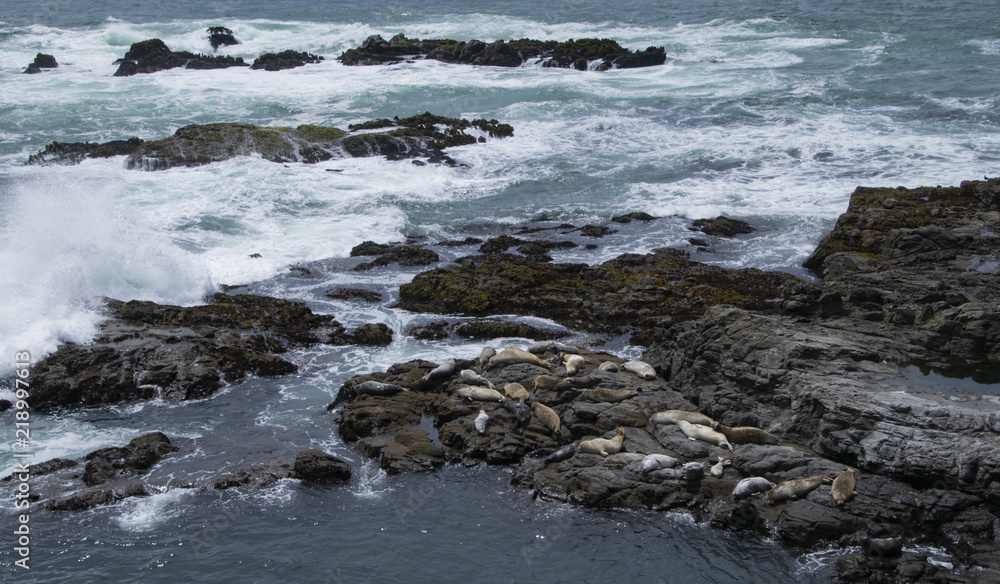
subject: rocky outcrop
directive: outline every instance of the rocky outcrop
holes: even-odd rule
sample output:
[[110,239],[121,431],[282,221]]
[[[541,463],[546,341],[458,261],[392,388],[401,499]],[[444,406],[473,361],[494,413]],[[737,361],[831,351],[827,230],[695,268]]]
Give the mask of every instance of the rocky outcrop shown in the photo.
[[259,56],[251,65],[251,69],[257,70],[276,71],[300,67],[312,63],[317,63],[323,60],[323,57],[305,52],[300,52],[292,50],[286,50],[279,53],[266,53]]
[[542,66],[604,71],[613,68],[628,68],[643,67],[663,64],[666,60],[664,48],[649,47],[643,51],[634,52],[623,48],[615,41],[608,39],[582,39],[563,42],[525,39],[487,43],[477,40],[462,42],[449,39],[409,39],[399,33],[387,42],[379,35],[371,35],[357,48],[346,51],[338,58],[346,65],[370,65],[394,63],[413,58],[426,58],[452,63],[509,67],[518,67],[530,61],[539,61]]
[[438,262],[440,258],[436,252],[428,249],[412,245],[400,245],[378,244],[371,241],[366,241],[351,249],[350,257],[356,257],[377,256],[370,262],[364,262],[354,267],[354,271],[364,271],[379,267],[387,266],[392,263],[397,263],[401,266],[423,266]]
[[159,305],[151,302],[107,300],[108,319],[91,345],[66,344],[37,364],[33,370],[32,407],[40,409],[74,406],[91,406],[160,397],[169,400],[199,399],[211,395],[226,384],[240,382],[248,375],[273,376],[295,372],[296,365],[279,356],[290,348],[316,343],[384,345],[391,341],[392,333],[384,324],[366,325],[349,334],[332,316],[315,314],[303,304],[259,296],[216,294],[211,305],[190,307]]
[[298,453],[294,462],[293,477],[309,483],[328,485],[337,485],[349,482],[351,475],[351,467],[344,461],[319,449],[312,449]]
[[[787,274],[753,269],[727,270],[690,260],[685,252],[671,249],[660,249],[646,255],[626,254],[597,266],[578,264],[545,264],[503,253],[461,258],[456,263],[419,274],[411,282],[400,287],[400,307],[413,311],[480,316],[496,314],[518,314],[545,317],[570,327],[589,331],[614,334],[688,320],[701,314],[712,305],[726,303],[763,311],[776,311],[783,284],[792,277]],[[510,245],[523,244],[521,240],[510,238]],[[497,240],[491,240],[483,244],[483,250]]]
[[136,137],[125,140],[119,140],[102,143],[81,142],[69,143],[52,142],[46,146],[44,150],[29,157],[26,164],[48,165],[55,164],[77,164],[88,158],[106,158],[114,156],[132,154],[144,141]]
[[209,36],[209,41],[213,49],[216,50],[221,46],[229,46],[239,44],[239,41],[236,39],[232,30],[228,28],[220,26],[216,26],[207,28]]
[[24,73],[29,74],[34,74],[41,73],[42,69],[51,68],[57,68],[58,64],[54,56],[41,53],[37,53],[33,62],[25,69]]
[[[284,163],[294,162],[313,163],[347,157],[385,156],[392,159],[427,157],[429,162],[458,165],[442,152],[443,148],[486,141],[485,137],[466,133],[472,127],[498,138],[513,135],[511,126],[494,121],[446,118],[426,113],[414,117],[392,120],[381,120],[350,126],[350,133],[337,128],[323,126],[301,125],[295,128],[265,127],[236,123],[221,123],[185,126],[177,130],[173,136],[161,140],[146,142],[130,154],[126,162],[128,168],[150,170],[197,166],[241,156],[257,154],[270,161]],[[367,130],[393,128],[382,132],[371,132]]]
[[733,237],[738,234],[745,234],[752,233],[755,229],[748,223],[740,220],[732,219],[721,215],[713,219],[698,219],[693,222],[691,229],[703,232],[707,235],[726,237]]
[[140,73],[149,73],[181,67],[192,69],[216,69],[247,65],[241,57],[215,56],[196,54],[186,51],[171,51],[162,40],[156,38],[132,44],[129,50],[122,58],[115,61],[119,66],[118,70],[113,75],[119,77],[130,76]]

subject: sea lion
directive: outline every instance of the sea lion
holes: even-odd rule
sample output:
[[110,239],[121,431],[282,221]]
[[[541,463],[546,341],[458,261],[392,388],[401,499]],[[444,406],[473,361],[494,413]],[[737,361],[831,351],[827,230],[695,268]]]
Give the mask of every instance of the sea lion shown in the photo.
[[561,352],[559,356],[564,362],[567,376],[574,376],[585,363],[585,359],[579,355],[566,354]]
[[766,492],[765,497],[767,505],[773,505],[783,501],[801,498],[823,484],[830,484],[834,481],[829,477],[822,475],[814,475],[809,477],[784,481]]
[[522,428],[526,426],[530,423],[531,415],[531,409],[524,403],[514,401],[516,402],[510,402],[504,405],[504,409],[510,413],[517,423],[518,427]]
[[539,402],[535,402],[531,404],[531,409],[542,424],[552,433],[553,437],[558,436],[561,424],[558,414],[553,410],[547,406]]
[[486,366],[490,361],[497,353],[493,347],[487,346],[481,350],[479,358],[479,364],[480,368]]
[[723,434],[731,444],[779,444],[778,438],[764,430],[754,427],[749,426],[733,427],[726,426],[718,422],[714,422],[709,426],[714,430]]
[[529,399],[530,395],[528,391],[519,383],[509,383],[505,385],[504,390],[508,397],[523,403]]
[[616,436],[610,439],[598,438],[580,441],[577,452],[598,454],[605,456],[618,453],[622,448],[625,436],[623,427],[619,426],[616,430]]
[[724,475],[724,468],[732,464],[732,460],[726,460],[721,456],[718,457],[718,462],[710,468],[710,473],[713,477],[720,478]]
[[588,375],[587,376],[567,377],[557,383],[553,389],[557,391],[562,391],[568,389],[575,389],[593,387],[597,385],[600,380]]
[[488,362],[490,368],[504,365],[508,365],[520,363],[527,363],[540,366],[545,368],[545,363],[536,355],[509,345],[502,351],[493,356]]
[[589,402],[609,402],[613,403],[622,401],[638,395],[636,392],[629,390],[616,390],[599,387],[582,391],[579,397],[581,400]]
[[642,361],[628,361],[622,364],[622,369],[632,373],[646,380],[652,380],[656,379],[656,373],[654,368],[650,365]]
[[385,396],[390,396],[407,390],[401,386],[373,381],[366,381],[353,387],[355,394],[360,395]]
[[711,429],[710,427],[699,424],[693,424],[683,420],[679,420],[677,424],[681,431],[691,440],[701,440],[715,445],[733,450],[733,448],[724,435]]
[[481,409],[478,415],[474,421],[474,425],[476,429],[480,434],[485,434],[489,420],[489,416],[486,414],[485,410]]
[[478,386],[463,386],[456,391],[456,395],[460,398],[478,401],[482,401],[503,402],[505,398],[498,392],[494,389]]
[[454,359],[449,359],[449,360],[433,369],[422,377],[422,381],[436,380],[448,378],[455,373],[456,367],[456,363]]
[[543,460],[543,464],[546,464],[563,461],[571,457],[576,452],[579,442],[580,441],[575,441],[562,447],[548,455]]
[[738,500],[749,497],[757,493],[765,492],[775,487],[775,484],[762,477],[750,477],[741,480],[733,490],[732,495],[735,500]]
[[675,424],[679,421],[683,420],[693,424],[699,424],[710,427],[715,421],[702,413],[683,410],[667,410],[667,411],[654,414],[650,420],[656,424]]
[[492,382],[481,376],[471,369],[465,369],[460,372],[462,379],[467,383],[471,385],[484,386],[492,389],[496,389]]
[[541,389],[553,389],[560,381],[559,379],[548,375],[539,375],[534,378],[534,390],[537,391]]
[[605,361],[600,364],[599,369],[603,371],[614,372],[620,371],[618,365],[610,361]]
[[675,467],[679,464],[679,460],[670,456],[662,454],[649,454],[643,458],[641,465],[641,469],[644,474],[646,474],[656,470]]
[[838,506],[842,505],[847,501],[854,496],[855,492],[856,482],[855,472],[853,468],[848,468],[845,472],[841,473],[833,482],[831,488],[831,497]]

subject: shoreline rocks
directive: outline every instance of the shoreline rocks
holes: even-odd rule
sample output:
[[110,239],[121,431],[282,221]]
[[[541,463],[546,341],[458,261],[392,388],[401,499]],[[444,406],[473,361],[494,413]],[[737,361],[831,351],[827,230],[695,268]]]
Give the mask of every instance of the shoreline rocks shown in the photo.
[[24,72],[26,74],[34,74],[41,73],[42,69],[57,68],[58,64],[54,56],[41,53],[37,53],[33,62],[27,66]]

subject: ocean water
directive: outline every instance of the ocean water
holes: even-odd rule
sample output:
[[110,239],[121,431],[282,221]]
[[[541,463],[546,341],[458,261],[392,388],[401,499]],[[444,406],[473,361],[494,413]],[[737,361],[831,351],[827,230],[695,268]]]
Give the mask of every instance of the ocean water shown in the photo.
[[[556,260],[595,263],[626,253],[688,244],[690,220],[723,214],[750,222],[758,230],[692,256],[715,265],[782,270],[806,277],[800,265],[843,210],[854,187],[948,185],[997,173],[1000,150],[1000,107],[995,73],[1000,45],[990,3],[959,1],[852,0],[834,3],[809,0],[614,2],[304,2],[54,2],[0,2],[0,365],[0,375],[11,375],[15,351],[30,350],[36,361],[63,342],[88,342],[99,325],[101,296],[191,305],[222,284],[303,301],[349,326],[383,321],[397,331],[434,318],[391,309],[397,288],[420,269],[391,267],[361,273],[350,271],[349,249],[365,240],[388,242],[423,236],[426,242],[497,234],[500,228],[528,223],[606,223],[613,215],[642,210],[663,219],[620,227],[594,250],[578,248],[553,254]],[[535,502],[511,488],[504,469],[450,469],[430,477],[385,477],[342,444],[323,408],[348,377],[417,357],[435,360],[478,355],[479,345],[426,343],[400,335],[387,349],[317,347],[295,354],[301,372],[281,379],[248,381],[208,400],[180,405],[151,403],[32,418],[36,459],[76,457],[156,429],[175,437],[183,452],[156,467],[165,492],[152,498],[73,515],[35,512],[34,568],[13,578],[35,582],[204,580],[269,582],[283,576],[305,581],[471,580],[476,581],[603,581],[624,573],[643,581],[748,581],[824,581],[838,551],[791,552],[770,541],[748,541],[664,514],[600,513]],[[24,161],[48,143],[164,137],[191,123],[238,122],[277,126],[348,123],[425,112],[450,116],[494,118],[513,125],[515,137],[453,149],[449,154],[466,167],[424,166],[375,158],[281,165],[250,156],[198,168],[151,172],[127,171],[121,158],[87,161],[77,166],[25,166]],[[344,67],[334,58],[374,33],[389,37],[401,31],[409,37],[479,39],[608,37],[631,49],[663,45],[669,61],[661,67],[593,72],[527,67],[504,69],[421,61],[384,67]],[[125,78],[111,77],[129,44],[156,36],[174,50],[210,52],[205,28],[227,25],[242,43],[217,52],[251,60],[262,52],[296,49],[324,55],[322,63],[282,72],[173,70]],[[194,478],[319,447],[352,460],[357,475],[348,490],[313,489],[288,480],[261,492],[198,493],[169,487],[170,478]],[[380,290],[386,299],[374,304],[330,300],[323,292],[339,285]],[[20,73],[38,51],[55,55],[60,67],[34,76]],[[607,347],[628,357],[640,351],[615,338]],[[445,261],[474,252],[472,247],[440,250]],[[0,546],[2,570],[13,564],[11,545]],[[15,466],[11,450],[2,449],[0,472]],[[13,421],[0,424],[5,444],[14,441]],[[310,268],[308,279],[287,270],[293,264]]]

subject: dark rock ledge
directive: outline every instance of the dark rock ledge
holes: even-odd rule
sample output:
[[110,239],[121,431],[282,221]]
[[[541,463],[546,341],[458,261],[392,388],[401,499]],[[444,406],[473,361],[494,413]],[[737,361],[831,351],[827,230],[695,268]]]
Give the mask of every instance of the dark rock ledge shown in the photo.
[[[331,407],[341,436],[391,473],[431,471],[447,463],[514,465],[512,483],[546,499],[589,506],[684,511],[719,528],[773,536],[791,546],[859,546],[839,559],[834,576],[836,582],[1000,582],[1000,391],[986,385],[981,393],[911,386],[902,375],[908,365],[995,381],[1000,365],[1000,180],[964,182],[959,188],[857,189],[848,210],[805,265],[825,277],[817,282],[786,280],[779,305],[737,306],[718,295],[701,310],[659,316],[652,307],[677,296],[670,273],[684,257],[668,249],[603,266],[551,266],[499,253],[462,259],[455,265],[424,272],[400,290],[406,308],[442,313],[543,315],[589,331],[628,325],[642,330],[648,349],[644,357],[659,374],[653,379],[639,378],[613,356],[579,349],[584,365],[570,377],[556,350],[537,347],[542,362],[506,364],[457,358],[454,370],[473,369],[503,391],[505,384],[517,382],[532,392],[529,402],[548,404],[561,421],[557,433],[520,405],[460,397],[469,384],[456,375],[430,376],[437,364],[417,360],[347,381]],[[826,484],[800,497],[770,504],[760,495],[736,499],[732,492],[742,478],[762,477],[775,483],[819,475],[834,478],[855,468],[856,492],[840,505]],[[727,427],[757,427],[772,435],[762,444],[733,442],[733,451],[686,438],[677,425],[654,423],[653,414],[673,409],[696,411]],[[612,437],[617,426],[625,429],[622,452],[608,456],[578,452],[546,461],[545,457],[581,438]],[[620,308],[617,320],[603,318],[586,283],[609,271],[651,270],[593,294]],[[665,454],[702,467],[644,474],[640,460],[647,454]],[[930,563],[924,545],[946,549],[952,568]],[[622,301],[639,291],[651,297],[645,311]],[[719,478],[705,471],[721,457],[732,461]],[[482,431],[474,427],[481,410],[490,419]],[[605,360],[618,365],[618,372],[597,368]],[[641,289],[627,289],[645,277]]]
[[457,162],[444,153],[445,148],[485,142],[487,137],[468,133],[474,128],[495,139],[513,136],[513,128],[496,120],[447,118],[426,112],[405,118],[375,120],[349,126],[349,132],[334,127],[313,125],[301,125],[297,127],[264,127],[239,123],[217,123],[183,126],[168,138],[145,142],[136,138],[105,143],[51,143],[41,152],[28,158],[27,164],[77,164],[83,159],[128,154],[126,164],[129,169],[153,170],[204,165],[236,157],[258,154],[268,161],[283,163],[297,162],[313,164],[337,158],[383,156],[391,160],[411,159],[422,164],[419,158],[427,158],[427,162],[459,166]]
[[418,57],[452,63],[509,67],[518,67],[530,60],[541,59],[543,66],[586,70],[591,67],[590,63],[600,61],[592,68],[602,71],[614,68],[630,68],[660,65],[666,62],[665,50],[661,47],[649,47],[643,51],[634,52],[623,48],[615,41],[608,39],[581,39],[562,42],[525,39],[487,43],[477,40],[465,42],[448,39],[408,39],[401,33],[386,41],[379,35],[370,36],[357,48],[346,51],[338,58],[346,65],[371,65],[393,63]]
[[207,398],[226,384],[241,382],[248,375],[271,376],[296,372],[296,365],[279,356],[292,348],[318,343],[384,346],[391,342],[392,332],[383,324],[363,325],[350,334],[331,316],[314,314],[305,304],[261,296],[216,294],[210,298],[212,304],[190,307],[159,305],[151,302],[107,300],[107,320],[92,344],[66,344],[39,362],[33,370],[32,406],[40,411],[61,407],[93,406],[160,397],[169,401]]

